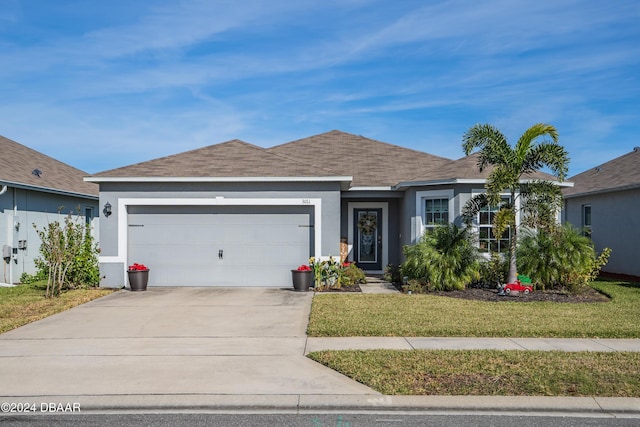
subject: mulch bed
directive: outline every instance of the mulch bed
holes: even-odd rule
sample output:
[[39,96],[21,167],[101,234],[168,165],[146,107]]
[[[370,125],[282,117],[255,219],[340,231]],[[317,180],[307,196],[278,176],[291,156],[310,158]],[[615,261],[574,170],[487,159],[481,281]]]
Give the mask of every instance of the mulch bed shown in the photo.
[[[361,292],[361,287],[357,284],[353,284],[355,285],[343,286],[339,289],[328,288],[316,292],[330,293],[341,292]],[[312,290],[314,289],[313,287]]]
[[469,288],[462,291],[433,292],[429,294],[457,298],[473,300],[504,302],[502,301],[519,302],[546,301],[564,303],[586,303],[607,302],[611,299],[590,287],[587,287],[579,293],[571,293],[564,291],[557,290],[535,291],[527,295],[514,293],[508,296],[499,295],[498,289]]
[[[588,303],[607,302],[611,299],[590,287],[587,287],[579,293],[570,293],[566,291],[558,290],[535,291],[527,295],[515,292],[510,295],[499,295],[498,289],[476,288],[470,288],[460,291],[449,291],[431,292],[428,294],[448,297],[473,300],[503,302],[507,301],[512,302],[522,302],[545,301],[563,303]],[[317,292],[330,293],[353,292],[361,292],[360,286],[356,284],[349,286],[343,286],[339,289],[324,289]]]

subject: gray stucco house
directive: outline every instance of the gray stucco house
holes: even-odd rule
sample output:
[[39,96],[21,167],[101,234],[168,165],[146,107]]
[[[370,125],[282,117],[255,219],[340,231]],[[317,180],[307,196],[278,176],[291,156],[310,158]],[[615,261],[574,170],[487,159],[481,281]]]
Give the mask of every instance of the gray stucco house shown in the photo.
[[640,147],[635,147],[633,151],[568,179],[574,183],[574,187],[564,189],[565,205],[564,221],[584,230],[585,234],[590,236],[598,252],[607,247],[613,249],[608,263],[602,270],[606,272],[640,277],[640,216],[637,211],[640,206]]
[[[402,247],[417,241],[426,229],[442,222],[461,223],[461,209],[470,197],[483,191],[488,172],[478,173],[476,155],[452,160],[336,130],[265,149],[236,140],[95,174],[84,179],[100,185],[100,206],[111,206],[112,215],[100,217],[101,271],[103,286],[121,286],[126,283],[127,264],[142,263],[150,268],[149,286],[291,286],[290,270],[308,262],[307,258],[342,255],[370,273],[381,272],[387,264],[399,264],[402,259]],[[501,250],[507,247],[508,238],[495,238],[491,230],[492,212],[488,210],[479,214],[474,224],[482,251]],[[554,179],[549,175],[541,173],[527,178]]]
[[18,283],[23,272],[34,274],[36,270],[33,260],[39,256],[40,239],[32,224],[41,229],[49,222],[62,221],[69,212],[78,213],[77,208],[94,229],[97,235],[98,197],[98,185],[83,180],[87,173],[52,158],[0,135],[0,247],[2,247],[2,270],[0,277],[0,283]]

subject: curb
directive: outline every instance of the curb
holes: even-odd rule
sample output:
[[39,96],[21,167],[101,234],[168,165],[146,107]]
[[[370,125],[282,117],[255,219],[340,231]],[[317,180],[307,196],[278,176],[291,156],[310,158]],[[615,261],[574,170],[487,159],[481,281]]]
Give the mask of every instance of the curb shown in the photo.
[[[35,405],[36,412],[117,413],[138,412],[142,413],[173,412],[240,413],[371,413],[405,412],[410,413],[489,413],[526,415],[553,414],[587,414],[592,416],[640,418],[640,398],[582,397],[479,396],[399,396],[365,395],[229,395],[186,394],[172,395],[155,394],[149,395],[37,396],[0,396],[0,402],[19,403],[23,405]],[[58,408],[79,408],[79,411],[49,410],[51,404]],[[8,412],[1,415],[17,415]],[[39,410],[43,404],[44,410]]]

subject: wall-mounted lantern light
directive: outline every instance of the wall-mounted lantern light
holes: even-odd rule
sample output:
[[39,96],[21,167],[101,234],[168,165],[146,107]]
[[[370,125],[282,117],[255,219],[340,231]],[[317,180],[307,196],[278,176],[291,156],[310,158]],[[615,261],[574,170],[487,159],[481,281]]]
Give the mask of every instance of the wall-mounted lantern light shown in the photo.
[[112,213],[112,207],[110,203],[108,201],[104,206],[103,211],[104,215],[108,218]]

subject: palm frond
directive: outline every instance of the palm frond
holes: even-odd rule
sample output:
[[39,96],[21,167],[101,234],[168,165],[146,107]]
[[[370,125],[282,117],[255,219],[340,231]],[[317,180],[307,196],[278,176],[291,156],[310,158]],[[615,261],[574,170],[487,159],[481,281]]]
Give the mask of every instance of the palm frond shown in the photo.
[[496,214],[494,220],[494,232],[496,236],[500,236],[510,227],[515,227],[516,223],[515,218],[515,210],[512,208],[501,208]]
[[563,181],[567,174],[569,161],[568,152],[560,145],[553,143],[543,143],[532,148],[529,152],[523,164],[523,173],[530,173],[540,169],[545,166],[549,168],[559,181]]
[[502,193],[508,190],[510,194],[515,192],[519,183],[519,175],[513,170],[507,167],[498,166],[490,173],[485,186],[487,190],[489,202],[493,205],[499,205]]
[[523,133],[516,144],[515,151],[519,153],[526,153],[535,146],[545,141],[538,142],[537,139],[546,136],[548,136],[554,144],[557,144],[559,139],[559,135],[555,127],[551,125],[542,123],[538,123],[533,125]]
[[556,224],[556,216],[563,206],[563,198],[560,188],[556,185],[547,181],[535,181],[521,185],[521,193],[522,197],[521,210],[523,214],[523,225],[528,227],[548,229],[554,228]]
[[480,210],[489,205],[489,201],[486,193],[482,193],[472,197],[471,199],[467,201],[463,207],[462,212],[462,218],[464,223],[468,225],[472,223],[473,220]]
[[480,171],[483,171],[487,165],[493,165],[503,163],[511,150],[505,136],[495,127],[489,124],[476,124],[467,131],[463,136],[463,149],[466,155],[471,154],[474,150],[479,149],[479,153],[478,166]]
[[[535,155],[537,147],[541,145],[557,145],[558,137],[558,132],[553,126],[546,124],[538,123],[527,129],[519,139],[514,149],[515,154],[514,165],[518,169],[520,174],[528,173],[540,169],[544,164],[539,157]],[[548,137],[551,139],[542,139]]]

